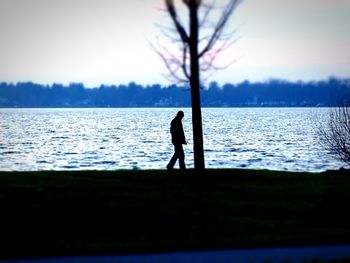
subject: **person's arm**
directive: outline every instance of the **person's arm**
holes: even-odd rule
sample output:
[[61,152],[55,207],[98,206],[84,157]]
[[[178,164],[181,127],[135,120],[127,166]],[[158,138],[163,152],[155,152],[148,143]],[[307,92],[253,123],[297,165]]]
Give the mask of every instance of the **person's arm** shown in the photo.
[[183,127],[181,122],[181,130],[182,142],[183,144],[187,144],[187,143],[184,132]]

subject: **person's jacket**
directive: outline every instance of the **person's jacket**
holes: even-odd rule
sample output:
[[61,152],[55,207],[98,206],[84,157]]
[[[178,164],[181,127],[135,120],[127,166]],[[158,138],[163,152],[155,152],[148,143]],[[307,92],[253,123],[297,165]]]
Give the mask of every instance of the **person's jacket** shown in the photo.
[[174,145],[185,144],[186,144],[186,141],[184,133],[182,124],[181,119],[177,118],[175,118],[171,121],[171,125],[170,130],[172,138],[172,142]]

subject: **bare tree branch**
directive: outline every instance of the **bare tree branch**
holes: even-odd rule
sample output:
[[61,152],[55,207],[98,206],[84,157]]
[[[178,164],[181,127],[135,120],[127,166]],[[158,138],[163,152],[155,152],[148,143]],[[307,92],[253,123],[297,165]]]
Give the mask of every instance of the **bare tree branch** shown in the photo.
[[199,22],[199,28],[205,27],[204,26],[208,21],[209,14],[210,14],[213,7],[213,5],[207,4],[203,4],[202,6],[204,10],[205,8],[204,14],[202,18]]
[[162,34],[164,36],[170,41],[173,43],[177,43],[182,44],[183,42],[181,38],[180,39],[176,29],[157,24],[156,26],[160,29],[160,31]]
[[188,79],[186,80],[190,80],[191,77],[189,72],[187,68],[188,66],[187,67],[188,61],[187,63],[188,46],[189,45],[185,44],[183,46],[183,57],[182,66],[183,72],[185,76]]
[[188,43],[189,42],[189,38],[188,35],[179,20],[174,6],[174,0],[165,0],[166,6],[169,13],[171,17],[177,31],[181,38],[184,43]]
[[181,61],[173,53],[163,46],[158,47],[155,47],[153,43],[149,42],[150,47],[152,48],[161,59],[165,65],[169,73],[168,78],[171,79],[171,78],[176,80],[177,82],[182,83],[188,83],[190,79],[187,79],[179,77],[181,75],[179,74],[178,73],[179,69],[183,69],[183,65]]
[[[224,32],[224,28],[234,10],[242,0],[231,0],[223,7],[217,7],[217,0],[197,0],[196,5],[201,8],[201,16],[199,22],[198,28],[203,30],[206,35],[200,37],[198,41],[199,48],[203,49],[198,55],[200,62],[200,70],[211,76],[211,72],[215,72],[222,69],[225,69],[238,60],[233,58],[228,64],[221,66],[215,65],[215,61],[219,55],[232,46],[237,40],[230,41],[237,29],[230,32]],[[156,53],[160,56],[173,79],[177,81],[186,82],[190,82],[191,74],[189,64],[189,42],[190,38],[179,18],[175,6],[174,0],[165,0],[165,9],[169,14],[174,27],[159,26],[162,33],[169,41],[169,43],[178,45],[179,54],[182,52],[181,59],[176,59],[177,55],[173,52],[170,56],[171,52],[163,46]],[[215,23],[210,18],[211,15],[215,16],[219,11],[221,14]],[[183,0],[183,2],[189,9],[191,0]],[[181,72],[177,69],[182,68]],[[151,45],[154,50],[155,48]],[[165,52],[165,54],[160,53]]]
[[201,52],[199,52],[199,58],[201,57],[211,49],[213,48],[216,43],[220,38],[222,34],[226,24],[228,21],[234,10],[240,2],[240,0],[230,0],[230,1],[225,8],[214,29],[210,39],[209,40],[207,44]]
[[328,118],[326,124],[318,126],[318,134],[324,147],[329,150],[334,157],[347,164],[350,165],[350,106],[339,106],[330,110]]

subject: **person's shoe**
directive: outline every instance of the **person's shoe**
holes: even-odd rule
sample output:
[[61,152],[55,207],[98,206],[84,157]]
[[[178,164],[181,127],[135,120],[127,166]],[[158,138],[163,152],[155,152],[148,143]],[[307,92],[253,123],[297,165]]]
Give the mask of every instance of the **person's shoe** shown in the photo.
[[168,164],[166,167],[168,170],[172,170],[173,168],[174,167],[170,167]]

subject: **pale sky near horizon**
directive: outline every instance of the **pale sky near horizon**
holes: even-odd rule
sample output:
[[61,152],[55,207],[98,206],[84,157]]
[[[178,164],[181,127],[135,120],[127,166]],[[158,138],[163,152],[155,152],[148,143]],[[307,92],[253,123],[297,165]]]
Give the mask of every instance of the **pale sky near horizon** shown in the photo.
[[[83,82],[88,88],[104,84],[126,84],[132,81],[142,84],[169,84],[168,80],[162,75],[166,70],[161,60],[150,47],[148,42],[161,35],[157,24],[167,23],[168,19],[167,14],[159,10],[165,4],[162,0],[0,0],[0,80],[9,82],[30,81],[46,84],[57,83]],[[236,83],[246,79],[250,81],[262,81],[272,78],[279,78],[293,81],[300,80],[304,81],[326,79],[331,76],[342,77],[350,77],[350,0],[244,0],[236,10],[229,26],[238,29],[234,37],[239,39],[229,50],[225,51],[224,58],[239,59],[236,63],[224,70],[216,72],[209,81],[216,81],[222,84],[227,82]],[[217,0],[218,3],[224,3],[224,0]]]

